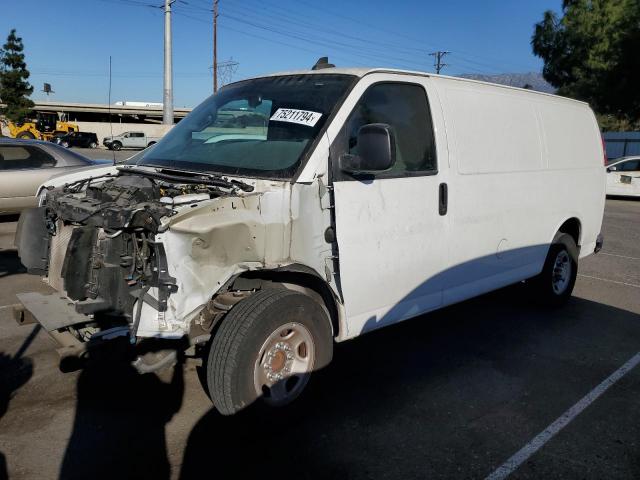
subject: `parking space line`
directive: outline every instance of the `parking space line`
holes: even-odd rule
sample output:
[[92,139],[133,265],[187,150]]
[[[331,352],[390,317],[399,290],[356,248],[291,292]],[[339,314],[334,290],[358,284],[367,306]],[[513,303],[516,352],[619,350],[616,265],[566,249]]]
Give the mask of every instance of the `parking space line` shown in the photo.
[[636,288],[640,288],[640,285],[631,283],[617,281],[599,277],[581,274],[578,274],[579,277],[588,278],[616,284],[628,286]]
[[640,260],[640,258],[638,257],[628,256],[616,254],[609,253],[603,252],[598,253],[601,255],[610,256],[627,259],[634,260]]
[[574,405],[565,412],[556,420],[504,463],[489,475],[485,480],[501,480],[507,477],[541,448],[576,417],[625,375],[640,363],[640,352],[637,353],[621,367],[617,370]]

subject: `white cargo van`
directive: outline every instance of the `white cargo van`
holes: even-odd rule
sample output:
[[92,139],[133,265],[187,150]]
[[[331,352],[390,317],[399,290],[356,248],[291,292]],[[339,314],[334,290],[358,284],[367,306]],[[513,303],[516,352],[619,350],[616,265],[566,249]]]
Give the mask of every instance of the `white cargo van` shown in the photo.
[[[311,373],[331,361],[333,344],[526,279],[540,300],[556,306],[571,296],[580,259],[598,251],[605,196],[605,172],[599,128],[588,104],[546,94],[455,78],[397,70],[327,68],[254,78],[228,85],[199,106],[156,145],[123,166],[63,177],[41,191],[41,207],[22,215],[17,242],[22,261],[30,272],[45,275],[56,294],[21,293],[16,315],[21,323],[35,319],[64,345],[63,355],[83,355],[88,344],[124,335],[140,351],[167,348],[167,340],[175,339],[175,347],[202,359],[201,379],[217,408],[224,414],[234,413],[261,397],[273,405],[282,405],[299,396]],[[144,372],[172,363],[175,354],[140,355],[135,365]]]

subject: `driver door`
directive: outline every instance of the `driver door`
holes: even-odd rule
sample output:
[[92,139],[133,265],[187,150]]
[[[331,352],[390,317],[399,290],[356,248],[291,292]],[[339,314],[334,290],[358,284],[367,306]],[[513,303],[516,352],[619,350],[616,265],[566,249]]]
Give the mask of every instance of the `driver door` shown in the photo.
[[[448,216],[440,203],[446,201],[447,149],[440,146],[445,142],[444,131],[438,139],[433,128],[434,118],[441,119],[429,101],[437,96],[426,77],[395,76],[399,81],[389,81],[390,75],[374,74],[366,77],[356,86],[342,108],[349,109],[348,117],[333,142],[331,151],[340,286],[348,319],[348,335],[352,336],[415,316],[442,305],[443,284],[442,273],[447,263],[447,233],[449,229]],[[362,124],[381,123],[389,124],[396,140],[396,163],[391,169],[368,176],[351,175],[338,169],[339,155],[357,153],[357,133]]]

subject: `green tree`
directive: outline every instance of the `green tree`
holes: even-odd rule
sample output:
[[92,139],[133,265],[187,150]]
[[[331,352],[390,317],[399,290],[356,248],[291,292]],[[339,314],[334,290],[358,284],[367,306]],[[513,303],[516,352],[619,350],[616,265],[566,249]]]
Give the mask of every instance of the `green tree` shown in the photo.
[[546,80],[558,89],[559,94],[588,101],[599,114],[619,119],[622,123],[635,124],[640,118],[640,0],[563,0],[561,17],[551,11],[545,12],[543,20],[536,25],[532,41],[533,52],[544,60],[543,74]]
[[16,35],[16,30],[12,29],[7,39],[0,52],[0,101],[7,106],[2,110],[6,118],[14,122],[20,122],[30,115],[34,103],[28,98],[33,91],[33,87],[29,84],[28,79],[30,75],[29,71],[27,70],[23,52],[24,48],[21,38]]

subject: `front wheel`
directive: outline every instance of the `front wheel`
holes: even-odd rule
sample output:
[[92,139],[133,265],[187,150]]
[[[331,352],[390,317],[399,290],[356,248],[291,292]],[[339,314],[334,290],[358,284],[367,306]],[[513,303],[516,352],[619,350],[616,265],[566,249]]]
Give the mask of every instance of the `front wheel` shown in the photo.
[[69,148],[69,143],[65,141],[64,141],[60,144],[65,148]]
[[532,281],[537,299],[543,303],[552,306],[559,306],[565,303],[571,296],[576,280],[578,268],[578,248],[573,238],[567,234],[558,234],[554,240],[549,249],[542,272],[536,277]]
[[117,151],[121,150],[122,146],[123,145],[119,142],[113,142],[111,145],[111,149]]
[[301,394],[308,382],[312,371],[325,367],[331,361],[333,344],[329,318],[321,305],[306,295],[288,290],[267,289],[255,293],[235,306],[224,319],[210,346],[203,375],[209,395],[219,412],[225,415],[231,415],[248,406],[260,397],[270,406],[283,406],[294,400]]

